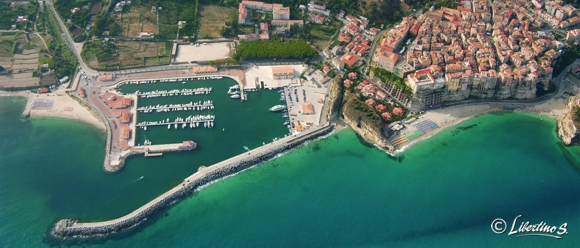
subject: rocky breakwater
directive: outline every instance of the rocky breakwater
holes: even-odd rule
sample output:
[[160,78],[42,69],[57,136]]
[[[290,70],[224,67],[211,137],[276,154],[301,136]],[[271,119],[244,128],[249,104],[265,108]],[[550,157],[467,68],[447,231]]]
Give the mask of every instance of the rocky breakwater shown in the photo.
[[103,222],[85,223],[80,223],[76,220],[68,219],[64,219],[57,222],[50,231],[51,237],[61,240],[79,239],[102,238],[128,230],[132,229],[145,221],[150,216],[189,196],[201,187],[219,179],[232,175],[274,157],[278,154],[301,144],[306,141],[326,134],[332,131],[333,126],[328,125],[297,135],[289,136],[274,142],[205,168],[201,168],[198,172],[185,179],[183,183],[175,187],[143,206],[129,214],[113,220]]
[[558,119],[557,124],[557,131],[558,135],[563,141],[567,145],[571,144],[573,139],[578,135],[579,131],[579,126],[576,115],[580,112],[580,106],[579,97],[573,96],[568,99],[568,103],[566,107],[566,112],[562,118]]

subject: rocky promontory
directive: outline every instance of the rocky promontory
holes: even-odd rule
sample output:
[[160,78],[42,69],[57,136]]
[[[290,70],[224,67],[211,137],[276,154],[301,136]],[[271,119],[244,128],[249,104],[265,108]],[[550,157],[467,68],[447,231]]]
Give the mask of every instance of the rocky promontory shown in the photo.
[[566,108],[566,112],[562,118],[557,121],[557,131],[558,135],[563,141],[567,145],[571,144],[573,139],[578,135],[579,131],[579,125],[577,119],[577,114],[580,110],[580,106],[579,97],[573,96],[568,99],[568,102]]

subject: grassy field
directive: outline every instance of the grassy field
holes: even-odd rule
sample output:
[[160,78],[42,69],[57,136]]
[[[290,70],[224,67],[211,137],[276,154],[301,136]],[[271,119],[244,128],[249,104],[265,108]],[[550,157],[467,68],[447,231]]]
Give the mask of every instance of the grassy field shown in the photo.
[[103,48],[101,41],[94,41],[94,42],[87,44],[83,48],[83,58],[90,66],[96,69],[101,69],[108,70],[117,69],[117,65],[121,69],[138,68],[148,66],[165,65],[169,64],[172,46],[172,42],[158,42],[136,41],[118,41],[113,45]]
[[13,41],[11,40],[2,40],[4,41],[0,41],[0,57],[12,57],[13,47]]
[[313,45],[318,49],[323,49],[327,47],[333,40],[334,36],[340,28],[341,23],[338,21],[332,21],[328,26],[317,24],[313,24],[310,34],[311,34],[311,40]]
[[220,29],[225,25],[225,22],[231,22],[236,20],[231,20],[233,15],[234,17],[237,12],[237,8],[229,8],[220,6],[212,5],[204,5],[200,7],[200,27],[198,33],[199,37],[205,38],[208,37],[221,37]]
[[151,11],[151,7],[147,7],[143,5],[139,6],[131,6],[129,13],[116,13],[112,15],[113,18],[118,25],[121,29],[121,31],[118,35],[129,37],[137,37],[140,32],[145,32],[157,34],[158,33],[157,26],[157,14],[152,12]]

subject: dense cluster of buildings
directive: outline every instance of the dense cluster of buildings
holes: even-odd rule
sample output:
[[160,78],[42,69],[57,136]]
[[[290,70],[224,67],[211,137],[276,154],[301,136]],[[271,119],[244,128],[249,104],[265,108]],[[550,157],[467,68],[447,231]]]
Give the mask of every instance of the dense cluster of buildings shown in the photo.
[[379,30],[375,28],[367,29],[369,23],[368,19],[362,16],[358,18],[349,15],[344,18],[346,23],[339,34],[337,40],[345,45],[337,45],[330,50],[326,49],[323,52],[328,59],[334,56],[342,55],[342,56],[333,58],[332,63],[337,69],[342,70],[345,65],[352,66],[356,65],[359,61],[359,59],[367,54],[370,49],[371,41],[378,34]]
[[289,30],[292,25],[304,26],[303,20],[290,20],[290,8],[277,3],[267,3],[256,1],[251,1],[243,0],[239,5],[238,24],[251,24],[250,17],[250,9],[262,12],[267,12],[272,14],[272,18],[271,25],[284,29]]
[[[484,0],[463,1],[464,4],[456,9],[444,8],[427,12],[417,18],[407,17],[398,25],[390,30],[377,46],[373,58],[372,65],[388,70],[405,79],[405,83],[413,90],[414,102],[419,107],[427,107],[439,105],[446,101],[454,101],[463,100],[469,97],[504,99],[508,98],[527,99],[536,97],[536,87],[549,89],[554,64],[565,44],[530,30],[546,25],[537,23],[538,19],[523,14],[532,11],[539,11],[535,4],[541,2],[543,7],[556,5],[560,7],[546,9],[547,13],[560,13],[561,22],[578,17],[574,7],[558,5],[558,0],[552,2],[513,0],[491,2]],[[572,33],[571,36],[577,37],[577,33]]]

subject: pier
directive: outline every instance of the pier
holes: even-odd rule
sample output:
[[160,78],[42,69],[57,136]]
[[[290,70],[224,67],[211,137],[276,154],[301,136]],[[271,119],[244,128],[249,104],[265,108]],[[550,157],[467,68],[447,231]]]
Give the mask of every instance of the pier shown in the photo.
[[131,148],[129,151],[119,155],[117,158],[111,158],[110,164],[116,167],[123,166],[125,161],[128,157],[133,155],[142,154],[146,157],[162,156],[164,152],[168,152],[183,151],[192,150],[197,148],[197,144],[192,141],[183,141],[185,142],[170,144],[150,145],[136,146]]
[[135,95],[136,95],[142,98],[153,98],[157,97],[178,96],[185,96],[203,94],[210,94],[212,90],[212,86],[208,88],[183,89],[179,90],[178,89],[170,90],[157,90],[146,92],[135,91]]
[[209,128],[213,127],[213,124],[215,120],[215,115],[198,115],[196,116],[190,116],[186,118],[176,118],[173,122],[168,119],[160,121],[151,121],[153,122],[146,121],[138,123],[134,126],[138,127],[143,128],[151,126],[158,126],[167,125],[169,130],[172,125],[177,129],[181,124],[183,129],[189,124],[191,128],[199,127],[199,123],[204,123],[204,127],[209,127]]
[[299,145],[308,140],[327,134],[332,131],[333,125],[327,125],[318,128],[314,128],[299,134],[286,137],[249,151],[247,152],[204,168],[200,167],[199,171],[185,179],[182,183],[166,192],[145,205],[126,215],[113,220],[101,222],[84,223],[69,219],[62,219],[55,224],[51,231],[51,236],[58,239],[75,238],[85,239],[95,237],[101,237],[118,233],[125,230],[128,230],[146,221],[148,217],[187,197],[193,192],[202,186],[214,181],[239,172],[274,157],[278,154]]
[[137,111],[143,113],[149,113],[154,111],[159,112],[185,111],[203,110],[214,109],[214,106],[212,100],[205,101],[193,102],[182,104],[173,104],[159,105],[159,104],[155,106],[151,105],[149,106],[145,106],[137,108]]

